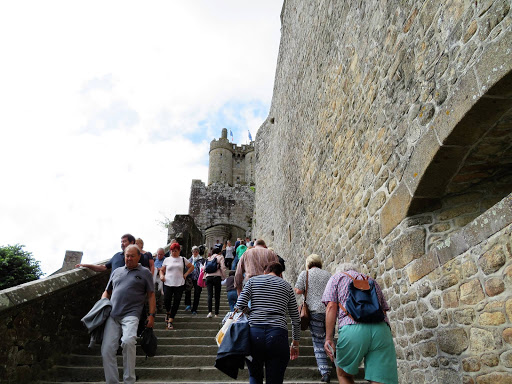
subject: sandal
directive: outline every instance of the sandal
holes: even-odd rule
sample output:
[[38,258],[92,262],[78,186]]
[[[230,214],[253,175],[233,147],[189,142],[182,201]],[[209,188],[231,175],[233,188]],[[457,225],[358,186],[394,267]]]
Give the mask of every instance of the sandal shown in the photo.
[[173,325],[171,321],[168,321],[167,324],[167,330],[174,330],[174,329]]

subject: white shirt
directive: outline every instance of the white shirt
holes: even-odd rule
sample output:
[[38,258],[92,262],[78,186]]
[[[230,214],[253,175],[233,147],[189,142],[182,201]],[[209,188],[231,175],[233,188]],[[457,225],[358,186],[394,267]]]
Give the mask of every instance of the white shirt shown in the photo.
[[183,257],[179,257],[175,258],[169,255],[164,261],[162,267],[165,266],[166,268],[165,276],[165,280],[164,284],[167,286],[173,286],[175,287],[184,285],[185,281],[183,277],[184,272],[183,261]]

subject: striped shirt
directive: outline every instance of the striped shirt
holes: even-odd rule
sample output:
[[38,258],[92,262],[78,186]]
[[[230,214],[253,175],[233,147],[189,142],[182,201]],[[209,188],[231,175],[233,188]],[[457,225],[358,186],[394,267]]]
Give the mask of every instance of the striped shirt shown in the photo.
[[237,301],[236,307],[242,309],[246,308],[251,300],[251,308],[249,318],[249,322],[251,326],[267,326],[288,329],[286,314],[288,313],[292,321],[292,339],[298,341],[300,338],[300,322],[297,303],[293,290],[290,284],[281,278],[273,275],[268,274],[256,276],[250,279],[245,285]]
[[[342,273],[337,273],[331,277],[327,284],[322,297],[322,302],[326,305],[331,302],[341,303],[345,308],[349,293],[348,286],[353,281],[349,277]],[[370,277],[368,281],[373,281],[381,308],[385,314],[384,320],[389,324],[389,321],[386,313],[390,308],[384,297],[380,287],[376,281]],[[338,329],[345,325],[354,324],[359,324],[355,321],[342,310],[338,307]],[[345,272],[355,278],[360,275],[358,272],[351,270]]]

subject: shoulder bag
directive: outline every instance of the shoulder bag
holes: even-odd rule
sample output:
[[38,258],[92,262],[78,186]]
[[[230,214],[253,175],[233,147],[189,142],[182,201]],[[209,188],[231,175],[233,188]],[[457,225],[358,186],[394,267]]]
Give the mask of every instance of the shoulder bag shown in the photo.
[[309,271],[307,269],[306,274],[306,288],[304,292],[304,298],[303,302],[300,306],[299,308],[300,322],[301,330],[307,330],[309,326],[310,322],[310,312],[306,302],[308,286],[308,273]]

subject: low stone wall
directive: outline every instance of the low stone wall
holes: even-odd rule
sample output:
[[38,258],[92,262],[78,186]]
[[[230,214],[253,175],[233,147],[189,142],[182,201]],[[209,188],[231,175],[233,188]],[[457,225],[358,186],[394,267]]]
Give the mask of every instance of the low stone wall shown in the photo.
[[0,291],[0,361],[0,383],[26,383],[47,378],[50,369],[62,355],[70,352],[73,346],[80,342],[87,342],[88,336],[86,328],[81,324],[80,320],[100,297],[108,281],[109,272],[96,273],[86,269],[76,269],[4,290]]

